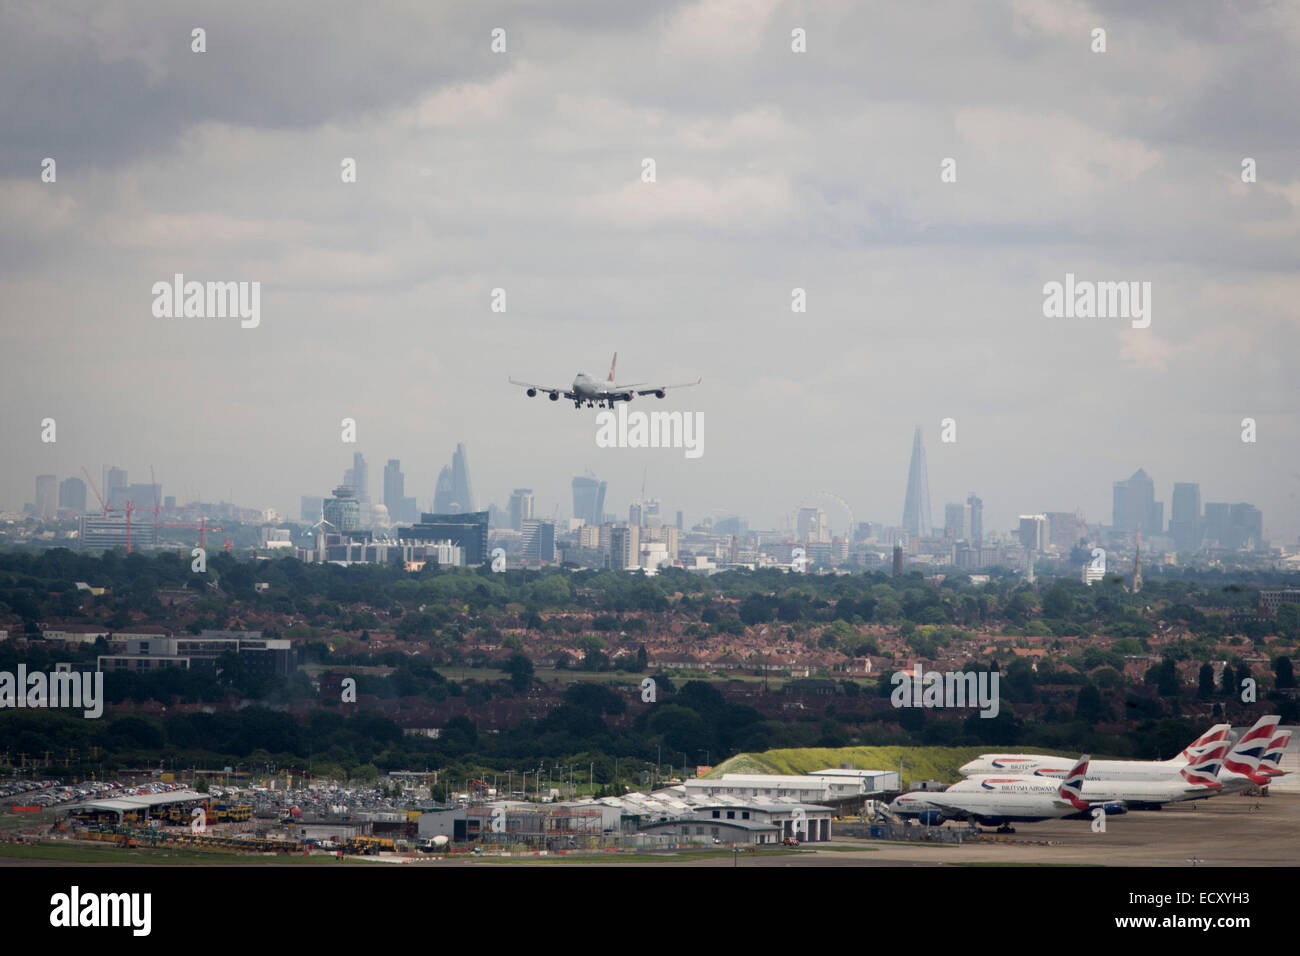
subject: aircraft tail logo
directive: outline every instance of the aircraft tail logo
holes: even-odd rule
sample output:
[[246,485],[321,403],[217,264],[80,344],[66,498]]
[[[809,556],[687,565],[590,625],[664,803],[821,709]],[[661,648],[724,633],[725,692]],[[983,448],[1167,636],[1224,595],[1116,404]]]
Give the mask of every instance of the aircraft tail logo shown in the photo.
[[1209,789],[1221,789],[1222,785],[1217,778],[1224,765],[1224,761],[1228,748],[1228,743],[1225,739],[1212,746],[1202,755],[1196,758],[1192,764],[1180,771],[1180,775],[1192,785]]
[[1089,809],[1089,803],[1082,798],[1083,785],[1085,780],[1090,759],[1090,755],[1083,755],[1067,775],[1065,780],[1058,786],[1058,795],[1079,810],[1084,811]]
[[1261,759],[1269,748],[1280,719],[1280,715],[1266,715],[1258,720],[1241,738],[1224,759],[1224,769],[1244,776],[1257,784],[1268,779],[1268,776],[1260,776],[1257,772]]

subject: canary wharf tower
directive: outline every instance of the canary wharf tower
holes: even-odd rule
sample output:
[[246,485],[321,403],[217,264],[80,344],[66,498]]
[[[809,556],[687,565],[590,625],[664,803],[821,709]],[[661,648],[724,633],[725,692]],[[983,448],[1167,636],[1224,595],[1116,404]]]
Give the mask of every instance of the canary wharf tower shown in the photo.
[[903,518],[903,528],[912,536],[917,537],[928,536],[931,532],[930,504],[926,460],[921,438],[921,429],[918,425],[915,430],[911,456]]

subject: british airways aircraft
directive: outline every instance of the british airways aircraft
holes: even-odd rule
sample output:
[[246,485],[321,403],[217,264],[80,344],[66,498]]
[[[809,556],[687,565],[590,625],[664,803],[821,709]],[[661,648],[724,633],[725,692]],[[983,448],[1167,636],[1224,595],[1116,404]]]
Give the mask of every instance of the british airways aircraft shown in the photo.
[[977,784],[975,790],[914,791],[895,798],[888,807],[892,812],[902,817],[918,817],[925,823],[934,824],[946,819],[973,820],[985,825],[999,825],[1001,832],[1015,832],[1009,825],[1013,822],[1031,822],[1068,817],[1088,817],[1094,805],[1081,795],[1090,757],[1083,755],[1062,781],[1028,777],[970,779]]
[[[1216,725],[1195,740],[1177,756],[1165,761],[1147,761],[1095,760],[1090,763],[1090,776],[1111,778],[1124,777],[1141,779],[1158,778],[1176,774],[1202,753],[1207,747],[1227,739],[1231,725],[1224,723]],[[1070,758],[1039,754],[1023,754],[983,754],[958,768],[961,774],[966,777],[989,774],[1049,774],[1059,776],[1069,770],[1073,762]]]
[[664,398],[668,389],[684,388],[700,384],[702,377],[695,382],[676,385],[650,385],[646,383],[616,384],[614,376],[618,353],[614,353],[608,376],[604,382],[600,382],[579,371],[570,387],[545,386],[509,379],[510,384],[525,387],[528,397],[534,397],[540,392],[546,392],[551,401],[558,401],[561,396],[574,403],[575,409],[581,408],[584,403],[590,408],[601,404],[612,409],[618,401],[631,402],[635,396],[655,395],[659,400]]

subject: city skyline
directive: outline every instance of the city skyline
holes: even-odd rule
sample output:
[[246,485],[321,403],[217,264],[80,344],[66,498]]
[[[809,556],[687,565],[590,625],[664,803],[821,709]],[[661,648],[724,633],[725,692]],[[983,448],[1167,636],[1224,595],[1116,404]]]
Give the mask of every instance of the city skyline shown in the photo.
[[[1200,539],[1216,520],[1226,527],[1242,523],[1236,512],[1243,507],[1254,509],[1257,519],[1261,513],[1257,506],[1229,495],[1216,502],[1202,496],[1200,482],[1172,482],[1169,519],[1158,518],[1159,531],[1153,532],[1150,515],[1163,515],[1165,502],[1160,500],[1153,481],[1144,468],[1139,467],[1130,478],[1112,481],[1113,498],[1110,514],[1093,516],[1083,513],[1083,523],[1092,528],[1105,527],[1117,532],[1132,533],[1142,524],[1147,524],[1147,534],[1165,534],[1182,543],[1192,532],[1185,524],[1192,516],[1183,513],[1184,527],[1175,529],[1180,516],[1172,502],[1181,494],[1192,496],[1195,500],[1193,529]],[[611,509],[606,497],[608,482],[589,475],[570,477],[569,514],[599,525],[608,514],[618,520],[643,499],[640,491],[628,497],[626,506]],[[901,529],[909,534],[917,534],[907,521],[907,510],[918,493],[928,482],[922,431],[919,426],[914,429],[912,450],[908,466],[903,518],[896,523],[871,512],[854,511],[859,520]],[[983,498],[973,492],[960,496],[963,501],[943,503],[944,522],[932,525],[924,536],[943,536],[948,533],[951,508],[958,507],[964,510],[965,533],[957,536],[979,540],[986,526]],[[512,527],[515,499],[522,494],[527,498],[527,517],[531,517],[534,507],[539,516],[548,515],[559,504],[559,513],[564,514],[564,500],[553,502],[550,508],[542,507],[532,489],[515,487],[502,500],[487,502],[488,508],[496,510],[502,522],[501,527]],[[451,463],[438,472],[451,501],[455,501],[457,484],[472,500],[466,442],[457,442]],[[810,510],[793,507],[779,514],[775,523],[765,525],[740,512],[721,508],[707,514],[695,514],[693,524],[705,518],[741,519],[756,530],[777,531],[798,517],[798,512]],[[459,510],[441,511],[436,507],[438,499],[436,485],[435,493],[425,498],[401,496],[402,504],[420,514],[445,514],[468,513]],[[349,488],[359,498],[363,497],[356,486],[355,475],[368,473],[368,466],[363,452],[352,452],[353,467],[346,470],[341,487]],[[401,495],[405,476],[398,459],[389,459],[384,470],[385,499],[393,488]],[[1005,525],[992,524],[991,531],[1016,537],[1022,533],[1025,507],[1016,518]],[[1132,516],[1133,508],[1127,503],[1130,485],[1137,484],[1143,497],[1137,507],[1148,517],[1141,521]],[[123,500],[127,488],[159,488],[163,486],[126,484],[130,469],[104,466],[105,473],[119,473]],[[59,482],[57,474],[36,477],[37,498],[41,497],[41,479],[54,479],[57,487],[55,497],[62,502],[65,484],[74,480],[84,486],[75,476]],[[296,510],[276,510],[282,521],[300,523],[303,519]],[[409,524],[415,519],[403,520],[395,516],[387,500],[372,502],[385,505],[391,525]],[[1286,544],[1269,538],[1269,525],[1264,515],[1263,538],[1273,546]],[[1078,514],[1080,509],[1058,511],[1048,508],[1038,508],[1048,515]],[[852,536],[856,530],[836,527],[833,519],[830,523],[835,534]],[[1225,509],[1222,516],[1212,517],[1211,508]],[[1227,534],[1222,540],[1236,542],[1239,536]],[[255,504],[229,502],[244,507],[258,508]],[[160,496],[159,500],[176,501],[175,496]],[[329,500],[327,495],[300,497],[305,500],[317,497]],[[88,501],[87,506],[92,514],[96,509]],[[579,482],[585,490],[579,497]],[[927,501],[923,511],[931,512]]]
[[[1294,249],[1300,236],[1300,134],[1284,106],[1300,88],[1294,58],[1300,15],[1294,8],[1202,6],[1195,18],[1105,2],[1055,9],[1020,3],[879,11],[833,2],[810,9],[760,2],[742,18],[719,0],[651,3],[599,11],[394,5],[388,29],[356,37],[333,26],[350,8],[295,19],[235,4],[204,10],[211,50],[192,53],[183,9],[109,17],[23,6],[2,13],[0,71],[8,88],[40,91],[5,103],[0,165],[0,288],[6,304],[0,503],[15,510],[31,498],[33,478],[118,461],[140,480],[151,465],[179,498],[232,499],[295,514],[302,494],[326,495],[351,451],[403,461],[411,496],[424,499],[457,440],[472,445],[481,494],[500,504],[515,486],[532,486],[540,503],[564,503],[570,476],[596,470],[621,512],[647,465],[656,496],[697,516],[722,508],[769,527],[817,490],[841,495],[859,514],[897,521],[900,464],[913,425],[924,427],[932,504],[982,494],[988,528],[1007,528],[1028,508],[1109,514],[1111,483],[1143,466],[1168,502],[1172,482],[1199,482],[1204,499],[1254,502],[1277,543],[1300,537],[1300,427],[1290,358],[1300,352]],[[522,396],[509,375],[567,382],[578,369],[599,374],[617,350],[622,378],[704,382],[690,391],[631,406],[699,413],[708,421],[706,452],[693,461],[672,450],[597,448],[594,418]],[[1150,284],[1148,322],[1044,315],[1044,286],[1070,278]],[[156,315],[154,286],[180,275],[202,283],[259,283],[260,321]],[[1112,39],[1105,54],[1089,48],[1099,21]],[[501,24],[512,42],[495,54],[488,38]],[[792,27],[807,31],[807,52],[791,51]],[[954,420],[956,442],[935,440],[942,420]],[[343,421],[355,422],[357,446],[342,443]],[[42,158],[57,162],[57,179],[42,181]],[[45,420],[57,421],[57,441],[42,441]]]

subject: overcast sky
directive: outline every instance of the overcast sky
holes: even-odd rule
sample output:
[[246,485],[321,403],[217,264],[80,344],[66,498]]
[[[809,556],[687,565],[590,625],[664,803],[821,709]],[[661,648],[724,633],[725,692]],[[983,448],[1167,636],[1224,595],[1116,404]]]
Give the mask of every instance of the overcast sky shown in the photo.
[[[901,521],[913,427],[924,428],[933,518],[973,490],[985,499],[985,529],[1007,529],[1021,512],[1081,510],[1091,523],[1110,523],[1112,482],[1145,467],[1168,511],[1174,481],[1200,481],[1203,501],[1254,502],[1275,545],[1300,535],[1300,277],[1300,4],[1241,2],[774,3],[769,0],[611,3],[41,3],[0,7],[0,397],[0,507],[34,500],[34,477],[118,465],[145,482],[152,464],[166,493],[297,513],[301,494],[329,494],[360,449],[377,496],[386,459],[401,458],[410,494],[428,507],[438,471],[465,441],[480,507],[532,486],[540,515],[571,513],[570,478],[588,468],[610,483],[606,509],[622,513],[641,488],[688,518],[736,513],[762,528],[825,491],[846,499],[858,520]],[[690,460],[678,449],[597,449],[595,412],[526,397],[506,377],[566,386],[579,369],[602,378],[616,349],[621,380],[704,384],[630,407],[704,413],[704,456]],[[238,319],[155,318],[151,286],[180,272],[189,280],[261,282],[261,326],[243,330]],[[1152,320],[1044,318],[1043,286],[1070,273],[1087,280],[1151,282]],[[357,445],[340,441],[341,418],[357,420]],[[57,419],[57,443],[40,442],[42,418]],[[956,419],[957,442],[939,442],[940,420]],[[791,313],[792,288],[806,289],[808,312]],[[1241,442],[1242,418],[1257,420],[1258,442]],[[343,158],[356,158],[357,182],[340,181]],[[940,182],[943,158],[956,159],[957,182]],[[1242,183],[1242,158],[1256,160],[1258,182]],[[43,158],[56,159],[57,182],[41,182]],[[193,28],[206,30],[206,53],[191,52]],[[496,287],[508,293],[504,315],[489,308]],[[657,182],[640,181],[644,158],[655,159]],[[1091,52],[1095,27],[1106,29],[1106,53]],[[793,29],[806,30],[806,53],[791,51]],[[508,51],[490,49],[499,26]]]

